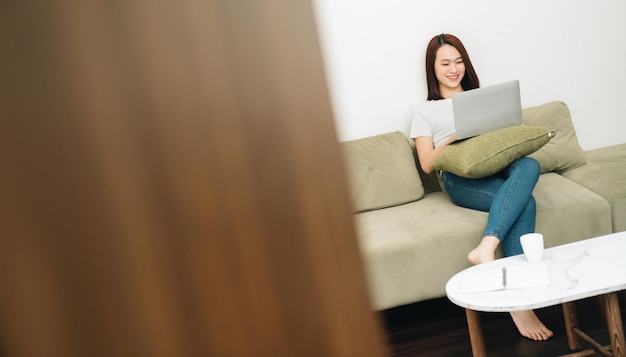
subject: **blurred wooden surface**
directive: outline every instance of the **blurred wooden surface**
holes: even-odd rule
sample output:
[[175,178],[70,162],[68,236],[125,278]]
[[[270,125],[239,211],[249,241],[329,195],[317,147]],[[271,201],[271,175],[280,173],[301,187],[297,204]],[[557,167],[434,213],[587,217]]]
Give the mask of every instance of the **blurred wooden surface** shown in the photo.
[[386,351],[377,316],[370,311],[362,266],[355,239],[347,188],[335,132],[311,4],[307,0],[239,1],[61,1],[53,4],[32,0],[8,0],[0,4],[0,228],[0,356],[384,356]]

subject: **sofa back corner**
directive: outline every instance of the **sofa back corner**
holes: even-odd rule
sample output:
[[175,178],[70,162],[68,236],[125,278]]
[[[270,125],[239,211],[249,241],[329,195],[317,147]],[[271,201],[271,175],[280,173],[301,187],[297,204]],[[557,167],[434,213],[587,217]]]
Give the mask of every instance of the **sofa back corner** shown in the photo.
[[422,184],[421,175],[416,164],[415,152],[404,133],[397,131],[349,141],[341,142],[342,150],[352,196],[353,205],[355,212],[361,212],[399,205],[421,199],[424,195],[425,191]]

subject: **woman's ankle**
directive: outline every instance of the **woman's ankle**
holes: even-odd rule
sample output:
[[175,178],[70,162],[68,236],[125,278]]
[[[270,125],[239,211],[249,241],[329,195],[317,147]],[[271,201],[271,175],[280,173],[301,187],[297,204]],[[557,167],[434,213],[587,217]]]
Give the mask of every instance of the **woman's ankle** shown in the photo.
[[471,263],[475,265],[495,260],[495,251],[500,242],[498,238],[494,236],[484,236],[479,245],[471,251],[468,255],[468,259]]

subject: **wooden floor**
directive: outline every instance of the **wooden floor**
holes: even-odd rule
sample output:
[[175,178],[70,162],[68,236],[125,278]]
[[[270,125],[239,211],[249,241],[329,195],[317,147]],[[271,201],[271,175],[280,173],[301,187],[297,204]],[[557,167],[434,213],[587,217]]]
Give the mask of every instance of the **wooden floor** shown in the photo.
[[[391,357],[427,356],[472,356],[465,316],[465,310],[453,304],[446,297],[387,310],[380,313],[386,330]],[[556,334],[551,340],[538,342],[521,337],[517,331],[508,313],[481,313],[483,328],[488,356],[504,356],[508,357],[523,356],[533,357],[556,356],[570,353],[567,345],[561,305],[537,310],[537,316]],[[576,303],[580,328],[603,345],[611,344],[608,338],[607,326],[597,298],[589,298]],[[626,322],[626,291],[621,291],[619,297],[623,323]]]

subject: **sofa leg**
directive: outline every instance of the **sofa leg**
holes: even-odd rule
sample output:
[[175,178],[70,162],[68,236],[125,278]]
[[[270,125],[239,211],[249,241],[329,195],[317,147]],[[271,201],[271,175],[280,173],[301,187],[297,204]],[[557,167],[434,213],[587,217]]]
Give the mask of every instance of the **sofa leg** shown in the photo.
[[486,351],[483,333],[482,326],[478,312],[470,309],[466,309],[466,316],[467,320],[470,339],[472,349],[473,357],[486,357]]

